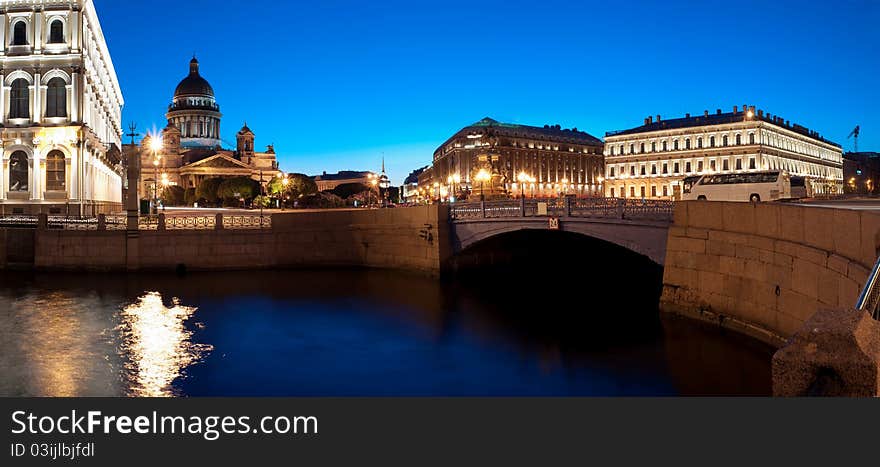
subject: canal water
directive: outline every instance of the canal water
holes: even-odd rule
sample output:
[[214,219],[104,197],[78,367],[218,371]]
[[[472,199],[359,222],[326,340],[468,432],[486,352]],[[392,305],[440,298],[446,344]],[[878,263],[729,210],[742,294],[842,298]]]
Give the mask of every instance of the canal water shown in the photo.
[[0,396],[629,396],[662,395],[769,395],[771,348],[747,338],[687,320],[659,316],[654,295],[638,301],[639,291],[607,284],[585,282],[551,270],[511,274],[481,273],[443,282],[397,272],[369,270],[282,271],[172,274],[48,274],[28,272],[0,272]]

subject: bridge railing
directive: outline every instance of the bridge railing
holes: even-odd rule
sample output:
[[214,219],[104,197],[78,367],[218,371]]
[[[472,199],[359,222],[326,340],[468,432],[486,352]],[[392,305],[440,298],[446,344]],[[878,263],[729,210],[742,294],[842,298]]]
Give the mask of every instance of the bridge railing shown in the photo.
[[880,291],[880,259],[878,259],[874,266],[858,299],[856,306],[857,310],[870,313],[875,320],[880,320]]
[[454,220],[544,217],[560,217],[645,220],[671,222],[673,217],[674,202],[663,200],[648,200],[617,198],[548,198],[544,199],[497,200],[481,202],[460,203],[450,204],[450,218]]
[[[234,230],[271,229],[272,225],[271,216],[243,215],[176,216],[160,214],[156,215],[138,217],[138,230],[206,230],[225,229]],[[100,215],[96,217],[79,218],[62,216],[30,215],[0,216],[0,228],[6,227],[19,228],[45,228],[55,230],[72,230],[87,231],[110,230],[116,231],[127,230],[128,218],[124,215]],[[45,219],[45,224],[41,226],[41,219]]]

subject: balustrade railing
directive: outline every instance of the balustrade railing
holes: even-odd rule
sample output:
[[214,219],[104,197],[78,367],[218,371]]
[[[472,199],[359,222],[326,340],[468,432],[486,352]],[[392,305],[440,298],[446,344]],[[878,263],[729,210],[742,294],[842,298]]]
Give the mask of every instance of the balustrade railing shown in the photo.
[[[233,230],[272,229],[272,216],[248,215],[170,216],[162,215],[139,216],[137,224],[139,230],[213,230],[218,229],[217,221],[222,223],[218,228]],[[46,229],[89,231],[105,230],[116,231],[127,230],[128,224],[128,218],[124,215],[100,215],[96,217],[81,218],[58,216],[44,216]],[[41,224],[41,216],[37,215],[0,216],[0,227],[17,228],[39,228]]]
[[458,203],[450,204],[450,218],[454,220],[536,217],[564,217],[616,219],[650,220],[671,222],[673,216],[674,202],[663,200],[642,200],[619,198],[549,198],[539,199],[502,200],[480,202]]

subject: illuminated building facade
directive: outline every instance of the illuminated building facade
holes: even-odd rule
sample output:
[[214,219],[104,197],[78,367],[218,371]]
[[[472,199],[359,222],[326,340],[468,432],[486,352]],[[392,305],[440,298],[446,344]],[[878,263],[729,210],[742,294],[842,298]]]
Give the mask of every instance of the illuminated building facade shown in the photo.
[[255,133],[245,124],[236,134],[235,149],[225,149],[220,135],[221,113],[212,87],[206,79],[201,76],[199,61],[194,56],[189,65],[189,73],[176,87],[166,115],[168,125],[161,131],[162,149],[154,154],[150,135],[141,141],[141,154],[140,197],[145,198],[155,196],[157,187],[160,194],[165,186],[179,186],[186,189],[195,188],[205,179],[214,178],[248,177],[265,185],[278,174],[278,165],[274,147],[270,144],[265,152],[255,152]]
[[93,2],[89,0],[0,0],[0,139],[2,143],[2,175],[0,179],[0,212],[7,214],[93,214],[120,211],[122,201],[121,130],[121,113],[124,101],[118,80]]
[[559,125],[539,127],[502,123],[488,117],[457,132],[434,152],[432,170],[429,174],[441,198],[469,193],[497,197],[526,195],[537,197],[567,195],[582,196],[600,196],[603,175],[603,141],[576,129],[562,129]]
[[707,110],[700,116],[687,115],[683,118],[664,120],[659,116],[646,118],[642,126],[626,130],[606,133],[605,142],[606,178],[605,195],[611,197],[622,197],[679,199],[681,192],[681,182],[685,177],[714,173],[743,173],[778,169],[810,180],[813,192],[819,194],[840,193],[843,186],[843,154],[841,146],[823,138],[816,132],[750,106],[734,107],[732,112],[724,113],[719,109],[712,115]]

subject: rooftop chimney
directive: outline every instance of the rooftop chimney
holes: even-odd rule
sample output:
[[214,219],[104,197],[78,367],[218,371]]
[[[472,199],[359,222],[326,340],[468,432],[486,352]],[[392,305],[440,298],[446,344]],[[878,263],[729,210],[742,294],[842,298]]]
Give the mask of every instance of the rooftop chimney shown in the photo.
[[709,111],[707,110],[704,111],[704,116],[707,117],[709,116]]
[[733,113],[736,114],[738,113],[738,106],[733,106]]
[[754,116],[756,114],[756,110],[755,106],[751,106],[750,105],[749,110]]
[[758,116],[762,118],[763,118],[764,114],[763,110],[758,110],[757,113]]
[[659,113],[657,116],[657,121],[658,123],[661,122],[661,116]]
[[685,118],[689,119],[691,116],[691,114],[690,113],[686,113]]
[[786,119],[785,124],[786,127],[790,126],[790,122],[791,121],[787,120]]
[[721,109],[716,109],[716,111],[717,115],[721,115],[722,113]]
[[646,118],[648,124],[654,123],[653,122],[653,116],[649,116],[648,118],[647,116],[647,120]]

